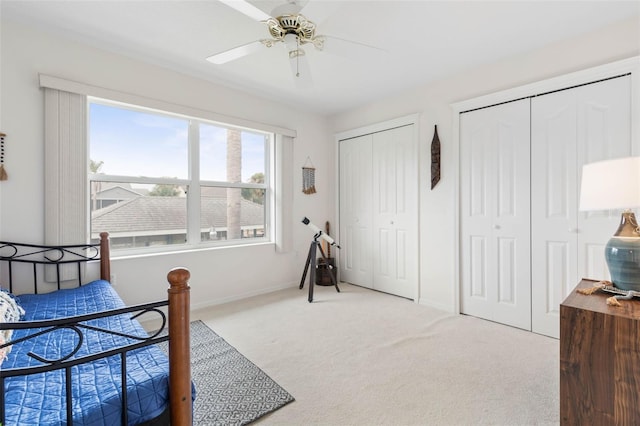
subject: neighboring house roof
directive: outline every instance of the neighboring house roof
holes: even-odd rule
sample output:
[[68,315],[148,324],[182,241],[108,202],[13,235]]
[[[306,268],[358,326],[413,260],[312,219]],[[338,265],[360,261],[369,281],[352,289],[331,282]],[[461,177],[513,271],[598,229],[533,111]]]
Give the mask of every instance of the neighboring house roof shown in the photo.
[[129,199],[143,195],[143,194],[137,192],[132,189],[118,185],[107,188],[103,188],[101,191],[96,192],[95,199],[100,200],[124,200]]
[[[186,198],[178,197],[169,197],[149,196],[147,197],[139,197],[118,203],[92,212],[92,233],[107,231],[111,234],[122,233],[134,233],[155,232],[163,230],[186,230]],[[213,227],[219,230],[227,228],[227,203],[226,198],[214,197],[202,197],[201,229],[207,229]],[[263,227],[265,206],[241,199],[241,228]]]
[[102,191],[103,190],[104,190],[116,187],[119,187],[134,191],[130,183],[117,182],[97,181],[95,182],[100,184],[99,185]]
[[227,193],[227,188],[225,187],[217,187],[205,186],[201,186],[200,189],[202,198],[203,197],[219,197],[223,198],[226,197]]

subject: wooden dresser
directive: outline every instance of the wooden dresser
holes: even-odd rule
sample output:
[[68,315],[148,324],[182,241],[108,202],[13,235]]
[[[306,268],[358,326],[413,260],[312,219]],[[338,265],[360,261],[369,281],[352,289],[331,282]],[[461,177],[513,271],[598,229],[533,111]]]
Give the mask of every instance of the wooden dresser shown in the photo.
[[[622,307],[614,307],[606,305],[606,299],[611,295],[600,291],[592,295],[587,296],[579,294],[574,291],[560,305],[560,417],[562,425],[640,425],[640,298],[621,301]],[[583,279],[576,288],[592,288],[595,282]]]

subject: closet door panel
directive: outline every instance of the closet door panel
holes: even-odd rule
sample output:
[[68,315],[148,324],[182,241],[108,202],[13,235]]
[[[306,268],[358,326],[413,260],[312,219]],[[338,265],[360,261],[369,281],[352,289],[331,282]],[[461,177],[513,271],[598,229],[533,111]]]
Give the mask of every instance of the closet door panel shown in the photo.
[[515,305],[517,292],[516,285],[516,271],[514,266],[517,262],[516,257],[516,241],[512,238],[499,238],[497,246],[498,250],[498,301],[502,304],[506,304]]
[[498,174],[496,183],[498,191],[497,204],[497,216],[501,219],[511,218],[516,216],[517,194],[516,185],[518,181],[516,169],[518,163],[517,159],[518,147],[513,142],[516,138],[517,129],[514,128],[514,123],[508,123],[502,122],[498,124],[497,147],[497,170]]
[[372,202],[374,237],[373,246],[378,248],[378,253],[374,260],[374,289],[414,299],[417,280],[417,237],[418,233],[417,222],[417,171],[413,132],[413,126],[409,125],[376,133],[373,136],[373,193]]
[[340,280],[371,288],[373,287],[372,268],[372,258],[371,215],[370,211],[372,168],[371,134],[360,137],[343,141],[339,143],[340,155],[340,231],[342,249],[337,251],[340,258]]
[[395,190],[397,183],[396,168],[397,154],[394,148],[392,130],[373,134],[373,167],[375,171],[373,179],[373,209],[373,246],[377,248],[377,253],[373,260],[374,266],[374,278],[373,289],[384,291],[394,284],[397,261],[395,231],[393,224],[396,204],[396,197]]
[[[468,246],[470,253],[468,257],[469,271],[466,282],[468,283],[469,291],[469,295],[472,299],[487,301],[487,291],[486,287],[487,277],[487,248],[488,240],[485,236],[471,235],[469,237],[470,242]],[[466,313],[463,309],[463,313]]]
[[461,312],[530,330],[530,301],[529,166],[529,100],[523,100],[462,114],[460,123],[461,157]]
[[[602,279],[610,279],[608,268],[606,263],[604,250],[605,248],[606,242],[599,242],[595,243],[584,243],[584,249],[585,277],[599,277]],[[606,238],[607,242],[610,238]]]
[[416,130],[414,124],[394,129],[396,152],[396,186],[394,190],[396,194],[396,207],[394,223],[395,227],[396,281],[393,286],[397,289],[393,293],[411,299],[416,299],[419,279],[419,244],[419,220],[418,216],[419,204],[419,189],[418,156]]
[[477,117],[464,114],[460,117],[461,139],[461,256],[462,283],[461,312],[483,318],[492,319],[492,311],[488,283],[496,281],[495,269],[489,264],[496,260],[490,248],[493,230],[493,211],[488,210],[493,204],[491,196],[495,178],[487,172],[495,168],[492,163],[493,157],[490,152],[494,150],[494,133],[491,125]]
[[530,310],[531,306],[530,246],[530,231],[528,227],[530,223],[530,160],[529,156],[530,146],[529,141],[530,127],[529,123],[530,107],[528,99],[501,106],[505,109],[500,112],[497,123],[496,182],[496,218],[493,225],[498,264],[497,277],[498,281],[497,300],[494,317],[496,321],[529,330],[531,326]]
[[[576,257],[571,255],[571,251],[575,250],[575,246],[569,242],[565,241],[547,241],[545,244],[545,250],[544,254],[546,258],[545,281],[538,283],[534,282],[533,286],[544,286],[544,297],[541,301],[535,300],[534,303],[540,303],[539,309],[545,313],[555,315],[558,309],[559,304],[564,300],[564,293],[575,287],[575,283],[569,280],[569,276],[573,273],[574,266],[573,261]],[[540,332],[540,330],[536,330],[533,326],[533,331]],[[534,273],[534,276],[539,276]]]
[[[625,76],[577,88],[577,107],[578,111],[577,124],[579,142],[577,155],[579,182],[583,164],[604,160],[639,155],[638,145],[640,141],[631,139],[631,76]],[[578,212],[578,274],[580,278],[610,279],[604,255],[604,247],[617,228],[620,218],[621,210]]]
[[631,118],[631,76],[625,76],[576,88],[578,107],[578,139],[583,142],[579,145],[578,157],[579,165],[602,160],[624,157],[637,154],[637,147],[630,138]]
[[555,337],[559,337],[559,304],[582,278],[609,279],[604,256],[604,246],[617,227],[620,212],[578,212],[582,164],[590,162],[632,155],[636,150],[630,139],[630,77],[626,76],[532,98],[532,189],[532,309],[533,331]]
[[579,183],[577,176],[576,154],[577,146],[577,112],[575,91],[566,90],[532,99],[531,146],[532,181],[531,193],[532,227],[532,325],[533,331],[549,335],[559,334],[559,304],[563,300],[566,289],[574,287],[579,280],[577,273],[577,187]]
[[464,189],[468,189],[465,193],[464,199],[469,201],[466,214],[474,220],[481,221],[486,228],[491,222],[491,218],[487,209],[487,195],[489,187],[494,183],[489,181],[491,177],[487,175],[487,171],[493,167],[488,150],[492,149],[491,142],[492,135],[488,126],[479,126],[476,122],[465,126],[465,115],[461,120],[461,124],[466,130],[468,134],[468,148],[469,155],[464,157],[464,166],[463,170],[470,172],[464,176],[465,180],[462,184]]

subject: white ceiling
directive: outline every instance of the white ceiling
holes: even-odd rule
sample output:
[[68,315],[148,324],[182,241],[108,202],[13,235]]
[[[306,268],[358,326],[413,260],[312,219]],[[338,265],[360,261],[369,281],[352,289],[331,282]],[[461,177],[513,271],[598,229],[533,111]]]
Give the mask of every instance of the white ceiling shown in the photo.
[[[0,0],[2,17],[60,33],[80,41],[228,86],[242,89],[298,107],[324,114],[332,114],[376,100],[485,63],[489,63],[593,30],[633,16],[640,18],[640,1],[460,1],[304,0],[303,14],[318,25],[317,33],[336,37],[378,47],[384,51],[365,52],[354,44],[346,56],[338,52],[343,45],[331,46],[331,38],[322,52],[309,45],[305,47],[313,85],[302,89],[295,84],[286,50],[281,44],[223,65],[215,65],[205,60],[207,56],[269,36],[265,24],[253,20],[217,0],[128,0],[42,1]],[[253,4],[268,13],[287,0],[250,0]]]

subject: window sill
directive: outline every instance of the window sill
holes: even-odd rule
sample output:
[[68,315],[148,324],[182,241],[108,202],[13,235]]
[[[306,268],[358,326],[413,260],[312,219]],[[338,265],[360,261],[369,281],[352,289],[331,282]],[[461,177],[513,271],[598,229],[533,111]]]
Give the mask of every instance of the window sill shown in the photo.
[[111,260],[133,259],[160,256],[177,255],[207,251],[233,250],[238,249],[245,249],[250,247],[265,246],[275,246],[274,241],[263,241],[252,243],[244,243],[221,245],[185,245],[166,247],[160,247],[157,249],[142,248],[144,249],[131,249],[111,250]]

